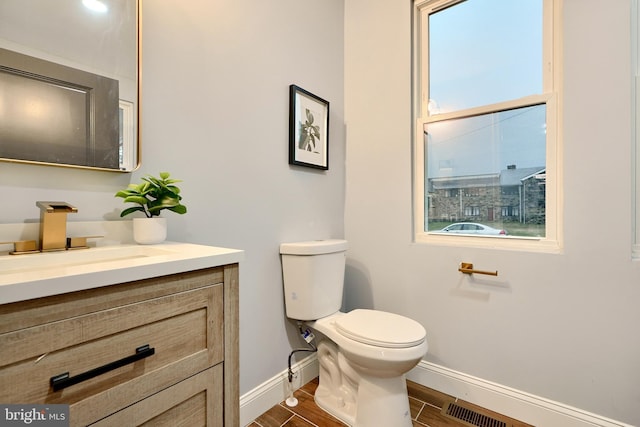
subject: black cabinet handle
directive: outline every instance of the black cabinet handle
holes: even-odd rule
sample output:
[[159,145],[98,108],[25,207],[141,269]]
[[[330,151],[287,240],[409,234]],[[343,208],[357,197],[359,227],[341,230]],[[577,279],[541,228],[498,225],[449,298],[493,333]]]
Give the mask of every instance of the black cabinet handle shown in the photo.
[[90,370],[70,378],[69,372],[57,375],[50,378],[50,384],[55,392],[65,388],[90,379],[118,368],[150,356],[155,353],[155,348],[150,348],[148,344],[143,346],[136,348],[136,353],[132,355]]

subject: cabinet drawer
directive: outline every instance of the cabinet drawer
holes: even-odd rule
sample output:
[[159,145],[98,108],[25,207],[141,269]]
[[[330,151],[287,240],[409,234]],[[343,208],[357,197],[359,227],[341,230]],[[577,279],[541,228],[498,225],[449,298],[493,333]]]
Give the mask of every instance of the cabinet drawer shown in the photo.
[[222,284],[224,280],[224,269],[220,267],[211,268],[129,282],[30,300],[0,305],[0,334],[91,313],[115,307],[134,303],[217,284]]
[[[223,285],[215,285],[138,302],[0,335],[0,383],[13,385],[0,388],[0,403],[65,403],[70,405],[72,425],[84,425],[97,420],[222,361],[224,357],[223,330]],[[50,384],[50,378],[67,372],[73,377],[133,355],[144,344],[155,350],[153,355],[109,371],[58,391],[54,391]]]
[[223,395],[222,391],[223,373],[223,366],[219,364],[158,393],[97,422],[94,427],[150,426],[157,427],[223,427]]

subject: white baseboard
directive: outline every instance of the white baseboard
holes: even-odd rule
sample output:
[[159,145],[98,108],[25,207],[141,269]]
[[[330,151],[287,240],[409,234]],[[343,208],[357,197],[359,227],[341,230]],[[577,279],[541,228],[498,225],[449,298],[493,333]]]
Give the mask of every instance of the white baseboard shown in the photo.
[[[255,419],[272,407],[286,399],[290,394],[287,369],[240,397],[240,425],[245,426],[249,424]],[[319,372],[318,360],[315,353],[298,362],[291,366],[295,375],[292,384],[293,391],[295,390],[318,376]]]
[[[633,426],[560,403],[462,373],[423,360],[406,375],[407,379],[457,398],[467,401],[496,412],[536,426],[591,427],[633,427]],[[286,399],[289,394],[289,386],[286,370],[240,397],[240,425],[245,426],[276,404]],[[318,376],[319,369],[316,354],[313,354],[292,366],[293,371],[297,374],[293,382],[294,390]]]
[[411,371],[407,374],[407,378],[417,383],[502,414],[536,426],[591,427],[595,426],[604,427],[633,427],[627,424],[613,420],[579,409],[520,391],[446,368],[423,360]]

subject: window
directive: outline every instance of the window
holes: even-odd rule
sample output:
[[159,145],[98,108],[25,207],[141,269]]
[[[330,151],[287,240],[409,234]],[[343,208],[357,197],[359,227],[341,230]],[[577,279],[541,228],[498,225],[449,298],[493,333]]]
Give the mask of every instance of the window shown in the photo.
[[475,216],[479,216],[480,214],[480,208],[477,206],[467,206],[466,208],[465,206],[464,212],[465,216],[470,217]]
[[558,247],[558,191],[557,150],[559,60],[553,56],[558,45],[559,0],[415,0],[415,108],[417,122],[415,144],[415,221],[416,241],[432,241],[443,239],[441,230],[460,218],[498,229],[505,229],[509,237],[499,236],[503,241],[545,242]]
[[517,206],[503,206],[501,209],[501,214],[503,218],[518,217],[519,215],[519,207]]

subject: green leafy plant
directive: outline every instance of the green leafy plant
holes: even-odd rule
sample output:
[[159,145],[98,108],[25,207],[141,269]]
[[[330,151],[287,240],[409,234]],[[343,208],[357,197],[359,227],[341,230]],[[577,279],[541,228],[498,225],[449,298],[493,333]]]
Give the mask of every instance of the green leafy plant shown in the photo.
[[179,214],[185,214],[187,211],[187,207],[181,204],[180,189],[174,184],[183,181],[170,178],[169,172],[161,172],[159,178],[148,175],[142,178],[141,184],[129,184],[126,189],[118,191],[114,196],[123,198],[125,203],[133,203],[138,205],[123,210],[120,215],[122,217],[138,211],[142,212],[149,218],[160,215],[161,211],[166,209]]

